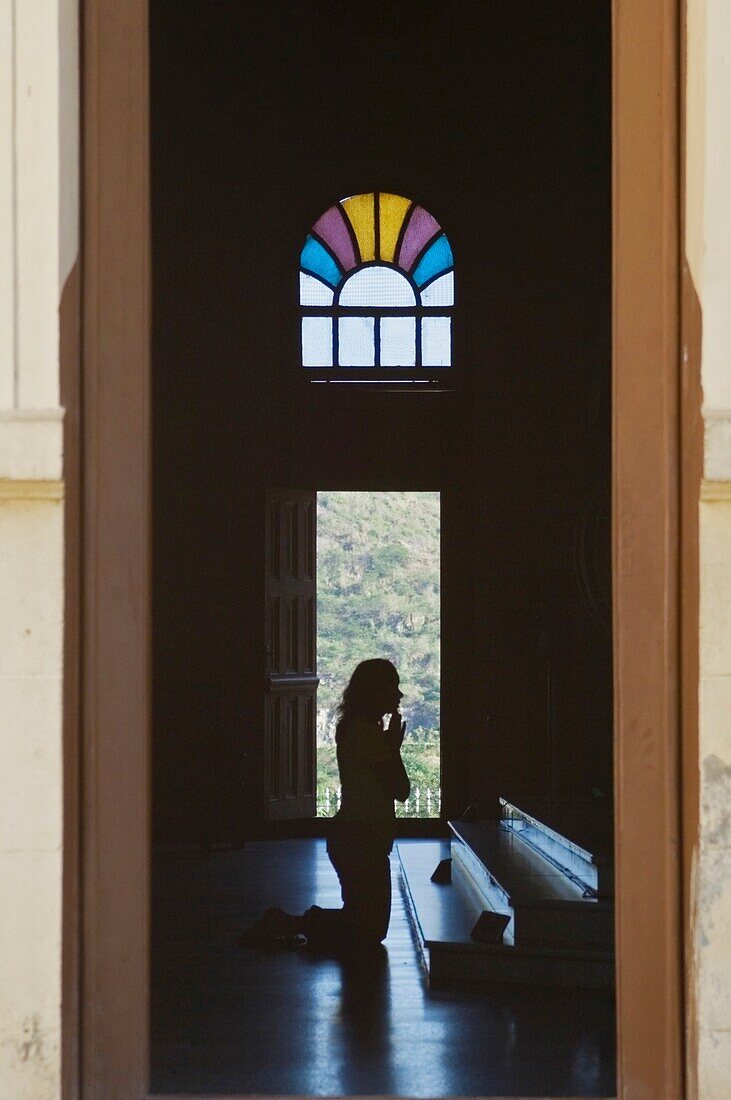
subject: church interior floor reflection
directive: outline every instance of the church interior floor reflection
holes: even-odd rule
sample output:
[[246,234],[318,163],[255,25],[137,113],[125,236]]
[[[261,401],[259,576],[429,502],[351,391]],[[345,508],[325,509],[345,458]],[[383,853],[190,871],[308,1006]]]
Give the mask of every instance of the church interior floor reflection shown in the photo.
[[240,850],[158,853],[154,858],[151,1023],[151,1086],[154,1093],[294,1095],[471,1096],[609,1096],[615,1093],[615,1018],[613,997],[596,991],[542,989],[504,985],[428,990],[398,880],[398,862],[392,856],[393,910],[385,947],[375,958],[342,960],[319,957],[305,950],[247,951],[236,947],[235,936],[271,904],[300,913],[312,904],[335,908],[340,902],[338,884],[321,839],[253,841]]

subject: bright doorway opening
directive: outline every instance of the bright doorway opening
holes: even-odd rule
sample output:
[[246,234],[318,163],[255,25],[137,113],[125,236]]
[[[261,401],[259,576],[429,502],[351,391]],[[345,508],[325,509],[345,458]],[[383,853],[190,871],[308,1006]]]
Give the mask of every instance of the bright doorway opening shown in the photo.
[[411,782],[411,796],[406,804],[397,803],[397,817],[434,818],[441,814],[440,733],[440,492],[320,491],[317,495],[317,642],[319,685],[317,696],[317,815],[330,818],[339,805],[339,786],[334,737],[338,706],[343,690],[355,666],[365,658],[382,657],[391,660],[399,671],[404,697],[402,711],[407,727],[402,754]]

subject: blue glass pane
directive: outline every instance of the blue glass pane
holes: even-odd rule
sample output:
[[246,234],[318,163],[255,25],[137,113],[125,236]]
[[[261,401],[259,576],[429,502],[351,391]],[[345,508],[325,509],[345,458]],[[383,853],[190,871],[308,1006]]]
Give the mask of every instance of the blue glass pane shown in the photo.
[[302,250],[300,263],[302,269],[315,275],[334,287],[338,285],[342,277],[342,273],[337,263],[326,249],[312,237],[308,236]]
[[442,234],[429,248],[418,264],[413,274],[415,282],[420,286],[435,276],[453,266],[453,258],[452,251],[446,236]]

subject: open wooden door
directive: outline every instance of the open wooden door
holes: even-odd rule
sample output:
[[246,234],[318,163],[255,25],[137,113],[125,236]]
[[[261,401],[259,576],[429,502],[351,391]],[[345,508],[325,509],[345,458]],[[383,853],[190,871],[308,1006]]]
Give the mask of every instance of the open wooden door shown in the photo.
[[265,637],[266,641],[265,750],[265,811],[268,819],[314,816],[316,812],[316,695],[319,682],[316,671],[316,492],[307,491],[268,491],[266,501],[266,544]]

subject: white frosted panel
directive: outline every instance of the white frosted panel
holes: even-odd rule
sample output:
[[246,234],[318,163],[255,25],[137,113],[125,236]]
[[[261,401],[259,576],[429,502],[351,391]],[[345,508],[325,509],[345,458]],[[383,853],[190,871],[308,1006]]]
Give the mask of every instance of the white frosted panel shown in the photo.
[[413,366],[415,362],[415,317],[382,317],[380,324],[380,358],[382,366]]
[[362,268],[349,277],[343,286],[339,300],[340,306],[353,307],[414,306],[415,296],[411,285],[404,275],[392,268],[380,266]]
[[375,362],[374,331],[374,317],[351,317],[341,318],[339,322],[339,363],[343,366],[373,366]]
[[454,272],[449,272],[436,279],[423,290],[421,294],[421,301],[424,306],[452,306],[454,303]]
[[321,281],[303,272],[300,272],[300,304],[304,306],[331,306],[333,303],[333,291]]
[[327,367],[333,365],[332,354],[332,320],[328,317],[302,317],[302,361],[304,367]]
[[451,319],[447,317],[423,317],[422,322],[422,365],[427,366],[451,366]]

